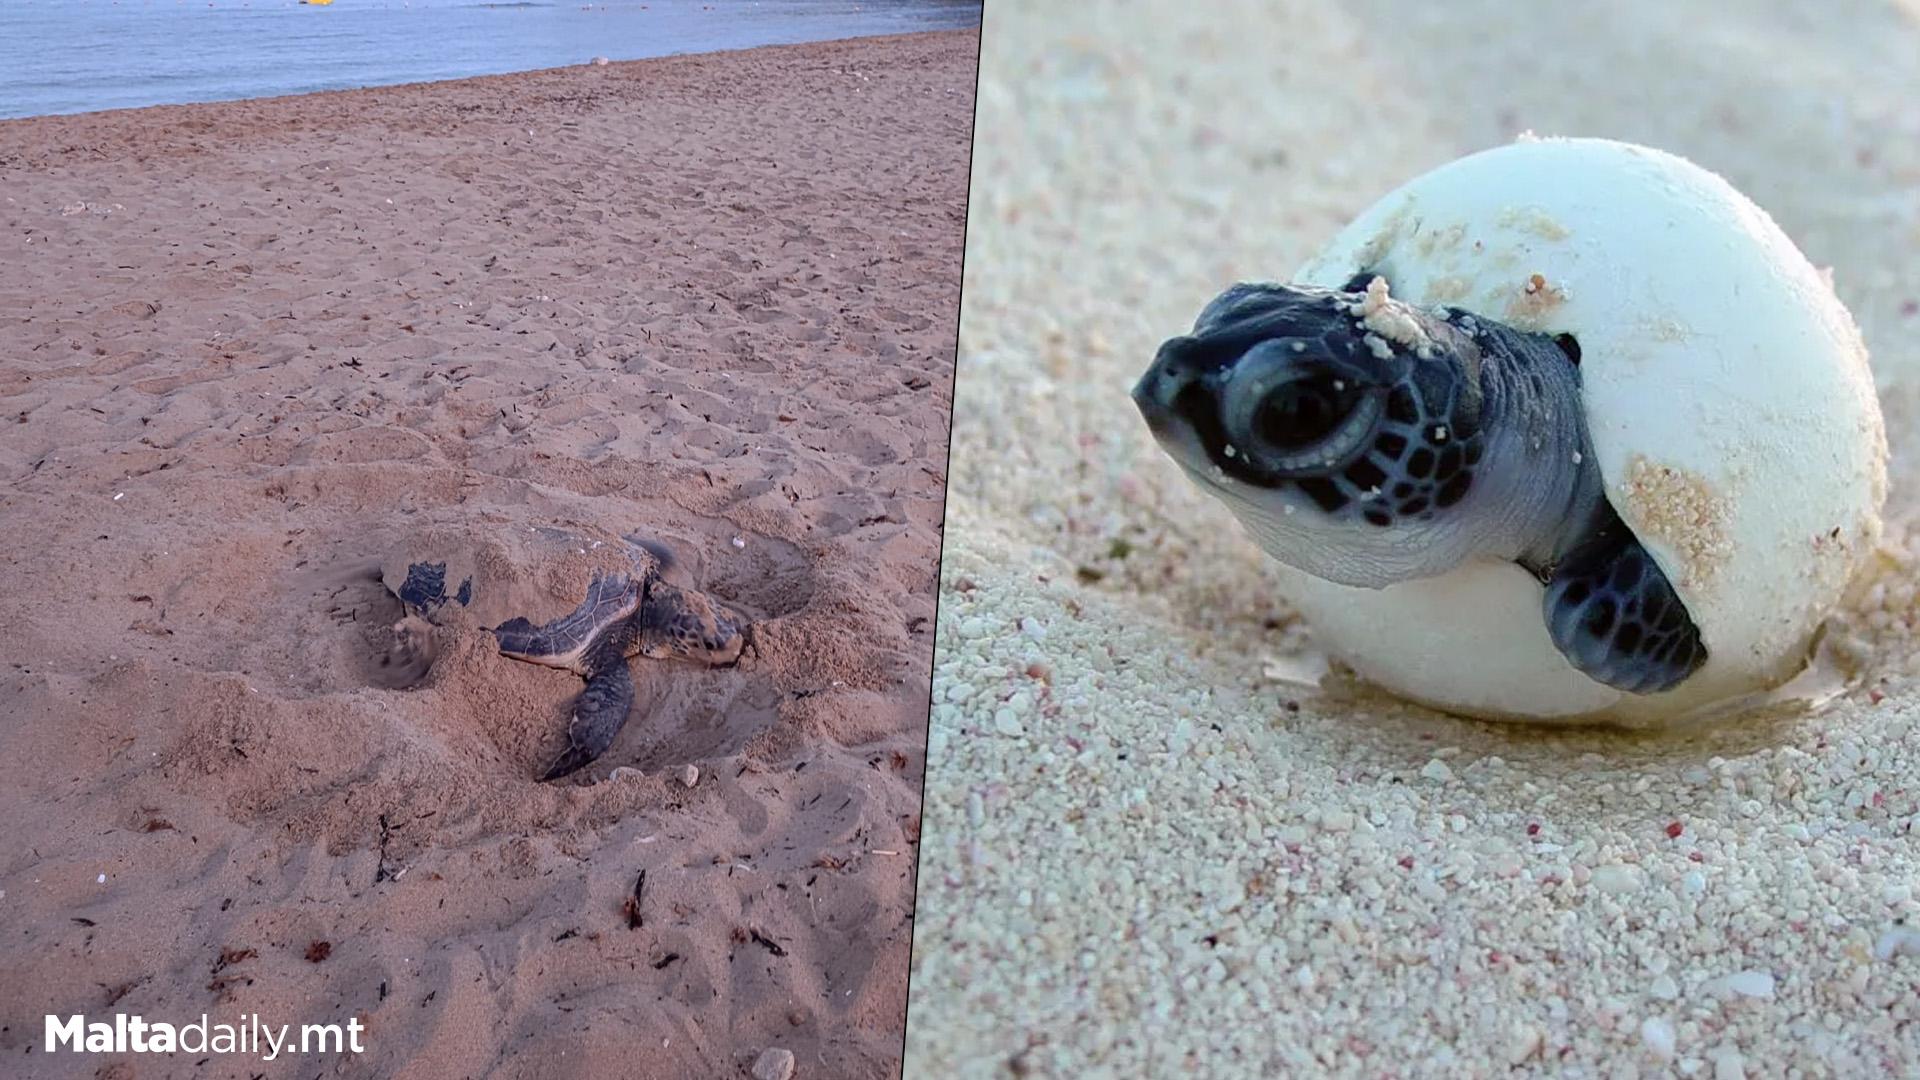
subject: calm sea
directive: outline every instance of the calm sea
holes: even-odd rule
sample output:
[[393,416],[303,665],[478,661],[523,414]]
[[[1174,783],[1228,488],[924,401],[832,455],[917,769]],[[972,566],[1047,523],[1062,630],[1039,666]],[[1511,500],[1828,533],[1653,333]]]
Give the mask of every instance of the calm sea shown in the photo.
[[0,118],[267,96],[512,72],[584,63],[599,55],[616,60],[980,25],[981,0],[609,0],[592,4],[489,2],[470,0],[336,0],[324,6],[279,0],[0,0]]

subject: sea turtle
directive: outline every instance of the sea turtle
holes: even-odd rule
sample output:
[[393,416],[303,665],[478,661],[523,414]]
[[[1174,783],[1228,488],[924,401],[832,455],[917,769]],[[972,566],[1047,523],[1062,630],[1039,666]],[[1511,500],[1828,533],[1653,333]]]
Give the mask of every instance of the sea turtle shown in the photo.
[[1865,343],[1827,273],[1814,266],[1766,212],[1709,170],[1661,150],[1608,140],[1525,136],[1415,175],[1365,208],[1276,285],[1239,285],[1208,306],[1191,333],[1166,344],[1135,396],[1164,447],[1280,561],[1270,578],[1325,653],[1378,687],[1451,712],[1492,719],[1657,727],[1702,717],[1782,686],[1809,665],[1827,617],[1879,562],[1889,453]]
[[[732,666],[752,643],[751,623],[734,610],[702,592],[668,583],[662,576],[672,565],[672,552],[662,544],[627,538],[624,543],[584,542],[622,555],[629,566],[593,567],[584,598],[574,611],[538,626],[523,615],[509,618],[490,628],[502,656],[571,671],[586,679],[586,687],[573,703],[568,747],[540,779],[555,780],[588,765],[607,749],[624,724],[635,699],[635,684],[626,662],[629,657],[680,658],[711,666]],[[404,579],[392,589],[409,611],[436,620],[454,605],[464,609],[477,600],[472,572],[449,575],[447,561],[405,561]],[[533,530],[549,539],[566,536],[556,530]],[[586,556],[585,545],[565,549]],[[460,581],[449,591],[450,577]]]
[[1364,271],[1342,287],[1236,284],[1204,309],[1191,333],[1165,342],[1132,395],[1158,441],[1203,488],[1228,503],[1272,557],[1331,582],[1375,589],[1452,570],[1473,559],[1517,562],[1545,585],[1544,616],[1553,644],[1575,668],[1602,684],[1640,695],[1673,689],[1707,662],[1702,635],[1668,578],[1608,501],[1582,406],[1579,344],[1569,336],[1523,331],[1481,315],[1446,307],[1418,308],[1393,299],[1386,277]]

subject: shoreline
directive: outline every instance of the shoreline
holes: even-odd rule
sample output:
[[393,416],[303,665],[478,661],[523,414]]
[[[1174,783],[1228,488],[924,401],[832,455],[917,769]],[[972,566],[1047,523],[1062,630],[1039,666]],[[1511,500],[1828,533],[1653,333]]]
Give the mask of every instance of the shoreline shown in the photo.
[[803,42],[770,44],[608,61],[598,65],[591,59],[572,64],[501,72],[345,88],[321,89],[252,97],[228,98],[189,102],[163,102],[144,105],[0,118],[0,132],[10,125],[147,112],[151,110],[182,109],[223,106],[256,106],[279,102],[386,91],[411,91],[454,84],[481,83],[490,80],[549,76],[562,77],[579,69],[620,69],[634,65],[728,57],[777,50],[800,49],[819,46],[843,46],[861,42],[908,41],[954,35],[978,39],[980,32],[977,26],[971,29],[945,29],[892,34],[876,34]]

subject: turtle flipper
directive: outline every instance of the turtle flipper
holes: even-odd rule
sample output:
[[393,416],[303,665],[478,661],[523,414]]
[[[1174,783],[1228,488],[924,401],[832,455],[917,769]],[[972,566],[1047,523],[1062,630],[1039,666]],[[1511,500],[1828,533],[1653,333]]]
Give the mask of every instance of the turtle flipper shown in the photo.
[[575,701],[568,734],[569,746],[542,777],[542,781],[558,779],[588,765],[604,753],[624,725],[636,696],[636,688],[625,660],[626,634],[615,634],[604,640],[590,655],[591,670],[585,688]]
[[1554,644],[1578,670],[1601,683],[1630,693],[1648,694],[1671,690],[1698,670],[1708,657],[1697,627],[1673,587],[1650,554],[1615,513],[1607,520],[1551,570],[1544,601],[1544,615]]
[[538,627],[522,616],[513,618],[492,629],[501,653],[513,658],[587,674],[588,655],[597,639],[612,625],[631,616],[641,603],[645,584],[622,573],[603,574],[596,569],[584,600],[574,612]]
[[713,666],[727,665],[737,661],[746,643],[745,620],[722,604],[703,593],[681,589],[663,581],[656,581],[648,589],[638,621],[637,651],[653,658],[680,657]]

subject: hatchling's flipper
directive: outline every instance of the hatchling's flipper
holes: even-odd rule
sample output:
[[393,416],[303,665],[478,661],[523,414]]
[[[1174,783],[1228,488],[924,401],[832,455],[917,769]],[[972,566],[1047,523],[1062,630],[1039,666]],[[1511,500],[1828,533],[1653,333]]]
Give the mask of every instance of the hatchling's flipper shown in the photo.
[[680,589],[663,581],[655,581],[648,590],[639,620],[638,651],[652,658],[679,657],[714,666],[726,665],[737,661],[746,643],[745,622],[740,616],[703,593]]
[[587,653],[614,625],[630,617],[640,605],[644,591],[643,582],[619,573],[604,575],[596,569],[583,602],[574,612],[538,627],[522,616],[511,619],[493,629],[501,654],[518,659],[587,674]]
[[635,698],[635,685],[624,658],[624,641],[610,640],[594,653],[593,658],[607,661],[588,676],[586,687],[575,701],[569,731],[569,747],[542,777],[543,781],[558,779],[588,765],[604,753],[624,725]]
[[1672,689],[1704,665],[1708,654],[1697,627],[1672,586],[1649,553],[1620,519],[1609,513],[1609,520],[1551,570],[1544,601],[1544,615],[1554,644],[1576,668],[1597,681],[1623,691],[1647,695]]

